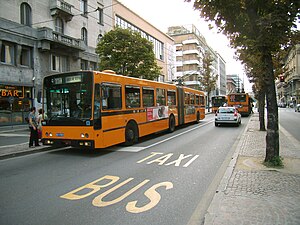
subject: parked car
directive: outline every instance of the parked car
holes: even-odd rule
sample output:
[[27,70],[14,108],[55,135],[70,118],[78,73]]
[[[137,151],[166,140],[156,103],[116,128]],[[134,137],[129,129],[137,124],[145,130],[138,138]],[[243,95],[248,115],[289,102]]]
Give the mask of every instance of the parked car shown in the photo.
[[297,104],[295,110],[295,112],[300,112],[300,104]]
[[235,107],[219,107],[215,115],[215,126],[218,126],[222,124],[232,124],[238,126],[241,124],[241,115]]

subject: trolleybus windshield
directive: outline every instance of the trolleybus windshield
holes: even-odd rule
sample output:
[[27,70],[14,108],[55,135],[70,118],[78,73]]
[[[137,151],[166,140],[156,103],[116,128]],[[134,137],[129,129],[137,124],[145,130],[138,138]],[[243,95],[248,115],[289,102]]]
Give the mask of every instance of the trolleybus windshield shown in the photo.
[[83,121],[87,119],[91,119],[92,115],[92,74],[81,72],[75,73],[68,73],[50,77],[46,77],[44,81],[45,99],[46,102],[45,107],[45,111],[49,119],[49,122],[59,120],[62,124],[60,125],[66,125],[63,121]]

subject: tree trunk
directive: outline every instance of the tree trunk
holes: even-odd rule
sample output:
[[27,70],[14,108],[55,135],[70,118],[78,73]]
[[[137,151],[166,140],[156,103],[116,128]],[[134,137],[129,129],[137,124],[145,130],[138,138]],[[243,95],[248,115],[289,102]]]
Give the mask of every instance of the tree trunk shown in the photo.
[[258,104],[259,102],[258,107],[259,115],[260,127],[260,131],[264,131],[266,130],[265,125],[265,91],[263,86],[262,86],[258,93]]
[[207,94],[208,92],[207,97],[207,104],[208,112],[210,112],[210,95],[208,90]]
[[273,160],[278,157],[279,157],[279,140],[278,117],[278,110],[276,98],[275,82],[274,79],[273,64],[271,54],[266,53],[263,57],[263,62],[266,66],[265,86],[266,93],[267,107],[267,124],[266,147],[266,153],[265,162],[269,162]]

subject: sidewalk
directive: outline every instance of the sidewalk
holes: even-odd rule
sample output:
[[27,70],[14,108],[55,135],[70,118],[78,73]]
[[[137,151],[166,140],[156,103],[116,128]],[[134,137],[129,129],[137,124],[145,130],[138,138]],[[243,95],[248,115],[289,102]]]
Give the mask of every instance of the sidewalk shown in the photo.
[[254,113],[251,117],[245,131],[242,135],[237,148],[227,169],[205,216],[205,225],[215,225],[228,224],[232,225],[249,224],[281,224],[300,225],[300,143],[290,135],[284,128],[280,127],[280,156],[283,157],[284,168],[280,169],[268,168],[263,165],[265,154],[265,143],[266,131],[259,131],[259,120],[258,113]]
[[[25,155],[34,152],[38,152],[50,150],[54,148],[55,147],[49,146],[44,146],[42,145],[38,147],[33,148],[29,148],[29,142],[27,141],[26,143],[17,144],[2,146],[0,146],[0,160],[3,159],[10,158],[19,155]],[[28,139],[29,141],[30,130],[29,132],[28,124],[24,124],[26,125],[16,125],[4,126],[0,127],[0,138],[4,138],[6,137],[1,137],[1,134],[12,133],[10,132],[27,130],[28,132]]]

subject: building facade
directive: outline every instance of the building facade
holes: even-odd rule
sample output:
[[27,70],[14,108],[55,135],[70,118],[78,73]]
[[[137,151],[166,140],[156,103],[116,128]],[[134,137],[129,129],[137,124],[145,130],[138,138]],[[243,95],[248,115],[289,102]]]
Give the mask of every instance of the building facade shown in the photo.
[[115,27],[120,27],[124,29],[130,29],[139,32],[141,36],[147,39],[153,43],[153,49],[157,62],[158,66],[162,68],[160,77],[159,77],[158,81],[163,82],[167,82],[172,80],[172,75],[173,73],[172,68],[174,64],[175,55],[174,48],[174,40],[169,36],[161,31],[145,20],[140,16],[128,8],[117,0],[113,0],[113,15],[114,23],[113,21]]
[[286,104],[293,107],[297,104],[300,104],[300,44],[297,44],[291,49],[285,59],[284,64],[284,71],[285,71],[283,75],[284,79],[284,82],[277,81],[277,90],[278,102]]
[[201,70],[203,63],[203,59],[205,54],[209,54],[213,59],[211,67],[213,75],[218,75],[218,79],[215,90],[210,95],[221,95],[226,93],[226,63],[221,56],[210,47],[207,43],[204,37],[200,32],[195,26],[191,24],[191,25],[174,26],[168,28],[168,34],[173,38],[175,42],[176,54],[176,62],[175,67],[176,71],[174,75],[175,80],[182,79],[185,85],[197,89],[201,86],[198,78],[201,74]]
[[234,93],[239,93],[244,92],[244,83],[241,78],[240,78],[238,74],[228,74],[226,77],[227,94]]
[[1,91],[0,102],[0,125],[11,124],[24,123],[30,107],[34,106],[39,108],[40,106],[42,83],[44,76],[54,73],[63,72],[74,70],[97,69],[98,58],[94,51],[100,37],[112,27],[112,9],[105,6],[111,6],[111,0],[42,0],[38,1],[32,0],[13,0],[11,1],[3,1],[0,10],[0,47],[1,51],[0,72],[0,87]]
[[25,123],[30,107],[34,106],[37,108],[41,108],[42,79],[47,75],[55,73],[80,70],[96,70],[98,66],[98,57],[95,51],[97,44],[103,35],[118,25],[124,28],[139,29],[144,36],[153,42],[158,65],[163,68],[159,81],[169,81],[172,77],[172,68],[174,56],[173,39],[160,31],[119,2],[114,0],[13,0],[2,2],[0,9],[0,53],[0,126],[5,125]]

